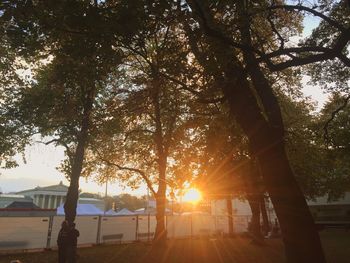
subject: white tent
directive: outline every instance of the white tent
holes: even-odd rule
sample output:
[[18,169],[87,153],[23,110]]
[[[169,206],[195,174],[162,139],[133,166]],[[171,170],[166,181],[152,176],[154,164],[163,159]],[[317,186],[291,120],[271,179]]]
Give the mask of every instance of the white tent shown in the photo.
[[106,210],[105,215],[117,215],[117,211],[116,213],[113,209],[111,209],[107,211]]
[[[78,204],[77,207],[77,215],[103,215],[104,213],[103,211],[99,209],[95,206],[91,204]],[[57,209],[57,215],[64,215],[64,207],[62,203]]]
[[120,211],[116,212],[116,215],[134,215],[135,213],[125,208],[121,209]]
[[191,212],[184,212],[180,214],[182,215],[211,215],[209,213],[200,211],[193,211]]
[[150,209],[143,208],[142,208],[135,210],[135,212],[134,213],[138,215],[144,215],[151,214],[155,214],[156,212],[154,208],[148,208]]
[[[146,208],[142,208],[135,210],[134,214],[141,215],[148,215],[146,214],[155,215],[157,213],[156,208],[150,207]],[[167,208],[166,207],[165,212],[166,214],[170,214],[171,212],[172,211]]]

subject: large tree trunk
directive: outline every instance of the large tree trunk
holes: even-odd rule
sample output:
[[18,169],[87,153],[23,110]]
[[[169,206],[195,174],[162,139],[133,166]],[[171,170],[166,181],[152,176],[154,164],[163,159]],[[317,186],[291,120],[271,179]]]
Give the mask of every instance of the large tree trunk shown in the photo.
[[[311,214],[309,210],[304,196],[297,182],[290,165],[285,149],[284,126],[281,111],[276,97],[269,82],[260,67],[255,56],[251,51],[243,50],[243,57],[250,77],[253,85],[262,104],[262,108],[267,117],[267,121],[259,111],[259,107],[255,107],[255,113],[245,116],[248,118],[240,118],[239,123],[248,136],[253,155],[257,157],[265,184],[269,193],[281,226],[282,233],[286,251],[287,261],[290,263],[297,263],[316,262],[323,263],[325,260],[319,236]],[[248,10],[247,2],[243,0],[239,0],[237,10],[240,17],[240,31],[243,44],[252,46]],[[262,126],[260,132],[252,132],[252,121]],[[247,103],[252,103],[255,99],[255,105],[257,105],[256,99],[251,96],[245,95]],[[242,113],[244,109],[236,109],[236,116]],[[249,92],[249,83],[245,85],[245,92]],[[242,88],[238,93],[244,92]]]
[[262,242],[261,228],[260,219],[260,206],[259,197],[257,194],[251,193],[247,195],[247,199],[251,209],[252,215],[252,217],[250,223],[250,229],[249,229],[253,239],[253,241],[260,242]]
[[245,166],[244,180],[245,190],[247,199],[252,213],[252,217],[250,222],[249,229],[253,239],[256,243],[260,243],[263,241],[263,237],[261,233],[260,212],[260,192],[261,180],[256,161],[252,159],[245,161],[244,168]]
[[154,239],[154,245],[158,246],[162,246],[166,244],[167,234],[165,223],[166,200],[166,183],[165,179],[166,171],[166,161],[164,160],[160,161],[159,168],[159,184],[158,191],[156,197],[156,212],[157,210],[156,218],[157,222]]
[[260,164],[263,171],[265,181],[281,227],[287,255],[288,262],[325,262],[319,237],[312,217],[305,200],[304,196],[297,183],[289,164],[285,151],[283,143],[281,142],[272,147],[263,154],[259,156]]
[[164,139],[162,121],[161,117],[160,94],[160,80],[158,74],[154,73],[153,80],[152,93],[152,97],[154,109],[154,113],[155,129],[154,140],[157,152],[158,174],[158,190],[156,196],[157,211],[156,218],[157,222],[155,234],[154,239],[154,244],[156,247],[165,245],[166,243],[167,234],[165,224],[166,195],[166,186],[167,188],[166,177],[167,161],[169,142]]
[[[249,143],[255,157],[258,159],[265,185],[268,191],[280,223],[281,228],[286,251],[286,256],[289,263],[325,262],[321,243],[314,222],[307,205],[304,196],[297,183],[289,163],[285,150],[284,139],[281,135],[280,131],[273,128],[266,122],[250,89],[244,72],[238,68],[232,72],[231,86],[224,90],[232,112],[240,125],[249,138]],[[279,105],[273,105],[275,108]]]
[[71,176],[70,177],[70,183],[67,194],[66,199],[64,206],[65,214],[65,218],[70,224],[74,223],[76,216],[76,211],[79,193],[79,180],[82,169],[84,157],[84,153],[87,137],[87,131],[82,130],[80,138],[78,142],[78,145],[74,156]]
[[[285,150],[284,137],[283,133],[284,127],[281,121],[280,108],[271,87],[264,77],[256,61],[252,61],[252,56],[248,51],[243,52],[247,68],[243,66],[231,44],[226,38],[222,38],[225,34],[213,18],[207,1],[190,0],[189,3],[207,38],[211,54],[215,59],[209,60],[213,63],[217,63],[217,69],[213,71],[213,65],[208,65],[194,41],[190,27],[186,27],[191,48],[199,62],[212,74],[216,81],[216,85],[221,87],[229,104],[231,113],[249,139],[249,147],[252,151],[252,155],[258,160],[264,182],[273,204],[281,227],[288,263],[307,263],[312,262],[325,263],[322,247],[314,222],[303,195],[297,183],[289,163]],[[247,43],[249,27],[247,20],[249,16],[241,13],[240,20],[244,23],[241,28],[242,40]],[[238,2],[241,7],[245,4],[243,0]],[[253,84],[255,91],[252,90],[251,84]],[[256,100],[259,95],[260,103]],[[261,102],[264,109],[260,107]],[[247,80],[251,78],[251,83]]]
[[93,105],[94,98],[95,88],[90,88],[86,94],[85,101],[83,107],[83,114],[80,131],[77,137],[77,145],[76,150],[73,157],[71,161],[72,168],[70,178],[70,185],[68,189],[66,200],[64,206],[65,214],[65,218],[69,223],[73,223],[75,221],[76,213],[76,209],[78,200],[79,190],[79,180],[81,173],[83,165],[85,150],[87,144],[90,125],[91,120],[91,113]]
[[263,235],[266,237],[270,230],[270,224],[267,212],[266,207],[265,201],[264,194],[260,194],[260,199],[259,197],[260,203],[260,210],[262,217],[263,221],[262,230]]
[[232,200],[232,196],[230,195],[226,197],[227,212],[228,220],[228,228],[229,236],[231,236],[232,237],[234,233],[233,232],[233,213]]
[[[76,150],[72,159],[72,168],[70,178],[70,186],[69,186],[64,206],[65,214],[65,218],[68,223],[70,228],[74,230],[74,223],[76,216],[76,211],[79,195],[79,180],[83,166],[85,149],[87,145],[88,141],[88,137],[91,119],[91,113],[93,105],[94,97],[94,89],[92,87],[86,95],[84,106],[82,122],[81,123],[81,129],[78,136],[77,141],[77,145]],[[70,262],[76,262],[76,241],[71,240],[68,250],[72,252],[67,255],[67,260]]]
[[[289,163],[285,150],[284,139],[279,131],[277,131],[268,125],[263,118],[253,95],[246,80],[241,78],[225,91],[232,112],[248,137],[250,146],[253,151],[253,155],[257,157],[265,184],[275,209],[281,228],[286,251],[287,259],[289,263],[325,262],[321,244],[317,231],[303,194],[300,189],[297,183]],[[240,76],[245,76],[242,71]]]
[[154,237],[154,241],[155,245],[164,245],[166,241],[167,236],[165,222],[165,216],[166,198],[163,196],[158,196],[156,197],[157,211],[156,217],[157,223]]

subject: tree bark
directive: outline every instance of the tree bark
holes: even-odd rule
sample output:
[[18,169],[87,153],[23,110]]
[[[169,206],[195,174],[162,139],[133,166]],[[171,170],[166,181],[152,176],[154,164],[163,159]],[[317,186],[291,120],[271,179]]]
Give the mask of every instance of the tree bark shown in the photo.
[[165,223],[165,216],[166,198],[163,196],[158,196],[157,198],[156,196],[157,211],[156,218],[157,222],[154,239],[155,245],[164,245],[166,241],[167,237],[167,235]]
[[244,183],[246,195],[250,208],[251,208],[252,216],[249,227],[249,232],[251,233],[253,241],[260,243],[264,240],[261,232],[260,211],[260,192],[261,180],[259,171],[257,166],[257,162],[251,158],[246,161],[243,165],[245,171],[244,176]]
[[[70,229],[75,233],[74,229],[75,227],[74,223],[76,216],[76,211],[79,195],[79,180],[83,166],[85,149],[87,145],[88,141],[89,130],[91,123],[91,113],[93,106],[94,97],[94,93],[95,89],[91,88],[87,93],[85,99],[83,107],[83,114],[81,124],[81,128],[79,133],[77,137],[77,145],[76,150],[72,159],[72,168],[70,178],[70,183],[67,194],[66,199],[64,206],[65,214],[65,218],[68,223]],[[67,249],[72,252],[67,255],[68,262],[76,262],[76,252],[77,240],[71,240],[68,242]]]
[[159,173],[159,184],[158,191],[156,197],[156,203],[157,209],[156,207],[157,212],[156,217],[157,222],[154,239],[154,244],[157,246],[162,246],[166,244],[167,234],[165,223],[166,200],[166,183],[165,179],[166,171],[166,161],[164,160],[160,162]]
[[81,173],[83,165],[85,149],[87,145],[90,125],[91,120],[91,113],[93,105],[94,97],[94,88],[91,88],[86,96],[84,105],[83,106],[83,116],[81,124],[81,128],[77,140],[77,145],[76,150],[74,154],[71,173],[70,178],[70,186],[69,186],[64,206],[65,214],[65,218],[68,222],[70,224],[74,223],[76,216],[76,210],[79,194],[79,180]]
[[263,221],[262,228],[262,232],[264,236],[267,236],[270,230],[270,224],[267,212],[266,207],[265,201],[264,194],[260,194],[260,199],[259,197],[260,203],[260,210],[262,217]]
[[[270,85],[264,77],[258,65],[252,63],[251,56],[244,55],[245,63],[249,62],[246,69],[238,58],[237,51],[232,49],[232,45],[224,39],[213,35],[213,29],[222,33],[222,27],[218,26],[212,15],[207,1],[190,0],[189,3],[196,19],[199,23],[209,45],[210,51],[217,64],[217,69],[213,70],[213,65],[207,65],[206,61],[202,60],[193,38],[189,37],[191,48],[198,60],[216,80],[216,85],[221,87],[229,105],[231,113],[248,138],[252,156],[258,160],[264,182],[273,204],[281,227],[288,263],[303,263],[314,262],[325,263],[322,247],[316,228],[302,192],[297,183],[289,163],[285,150],[284,137],[283,133],[284,127],[281,121],[279,105]],[[242,39],[246,38],[244,30],[249,30],[249,26],[241,31]],[[262,106],[267,108],[262,109],[257,99],[257,95],[263,101]],[[244,1],[238,1],[238,5],[245,5]],[[253,83],[248,82],[249,76]],[[239,18],[244,21],[244,16]],[[251,83],[255,89],[253,92]]]
[[224,91],[229,103],[231,111],[249,139],[249,144],[254,156],[258,159],[265,185],[268,191],[280,223],[283,236],[288,263],[326,262],[325,261],[321,244],[314,222],[307,205],[304,196],[297,183],[289,163],[285,150],[284,139],[281,135],[280,131],[273,128],[266,122],[250,89],[243,71],[238,68],[232,70],[230,85],[225,87]]
[[230,194],[226,199],[227,210],[228,224],[229,236],[233,237],[232,236],[234,235],[233,230],[233,215],[232,198]]
[[[261,121],[262,129],[258,132],[249,134],[249,142],[254,156],[257,157],[266,186],[269,193],[281,226],[286,253],[288,263],[301,262],[325,262],[322,247],[318,233],[303,194],[295,178],[285,151],[284,132],[284,126],[281,111],[276,97],[274,94],[271,86],[261,69],[253,53],[243,49],[243,56],[251,79],[254,87],[262,103],[263,112],[268,116]],[[247,12],[249,8],[244,0],[239,0],[237,9],[240,20],[240,24],[239,28],[243,44],[252,46],[250,31],[249,16]],[[244,131],[252,130],[249,121],[254,121],[247,118],[245,120],[241,119],[240,123]],[[254,117],[258,117],[258,112],[256,112]]]
[[250,92],[249,86],[243,83],[247,81],[242,79],[234,84],[235,89],[231,88],[225,91],[232,112],[244,131],[248,135],[250,147],[253,151],[254,156],[258,159],[264,181],[279,219],[286,251],[286,256],[289,263],[325,262],[319,237],[314,223],[303,194],[300,189],[297,183],[289,163],[285,150],[284,140],[280,132],[275,130],[265,123],[257,104]]
[[253,241],[260,242],[262,242],[261,228],[260,217],[260,204],[259,199],[257,194],[251,193],[247,195],[247,199],[249,203],[252,213],[252,217],[250,223],[250,232],[252,235]]
[[167,234],[165,224],[166,195],[166,175],[167,161],[168,151],[167,142],[164,141],[162,121],[161,118],[160,95],[160,81],[157,74],[154,74],[153,78],[152,97],[154,109],[155,131],[154,138],[155,146],[156,146],[158,161],[157,159],[158,167],[158,190],[156,195],[156,199],[157,211],[156,218],[157,222],[154,239],[154,245],[159,247],[165,245],[166,243]]

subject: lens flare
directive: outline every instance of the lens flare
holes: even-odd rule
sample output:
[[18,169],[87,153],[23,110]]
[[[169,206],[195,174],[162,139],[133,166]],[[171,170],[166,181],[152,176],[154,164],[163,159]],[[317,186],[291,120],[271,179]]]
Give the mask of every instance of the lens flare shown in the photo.
[[183,201],[192,203],[194,204],[199,202],[202,198],[202,196],[199,190],[195,188],[191,188],[187,190],[183,197]]

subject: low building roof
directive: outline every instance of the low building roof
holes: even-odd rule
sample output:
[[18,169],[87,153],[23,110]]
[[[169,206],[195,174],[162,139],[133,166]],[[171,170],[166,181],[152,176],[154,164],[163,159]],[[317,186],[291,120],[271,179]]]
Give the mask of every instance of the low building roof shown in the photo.
[[9,209],[14,208],[16,209],[21,208],[29,209],[27,208],[32,209],[40,209],[40,207],[39,207],[33,203],[31,202],[15,201],[13,202],[5,208]]
[[43,191],[60,192],[67,192],[68,190],[68,186],[64,185],[62,181],[60,181],[60,183],[56,185],[45,186],[43,187],[38,186],[34,188],[30,189],[24,190],[17,192],[17,194],[24,194],[28,192],[36,192]]
[[22,195],[12,194],[0,194],[0,198],[9,198],[14,199],[12,198],[17,199],[24,199],[33,200],[30,197]]

